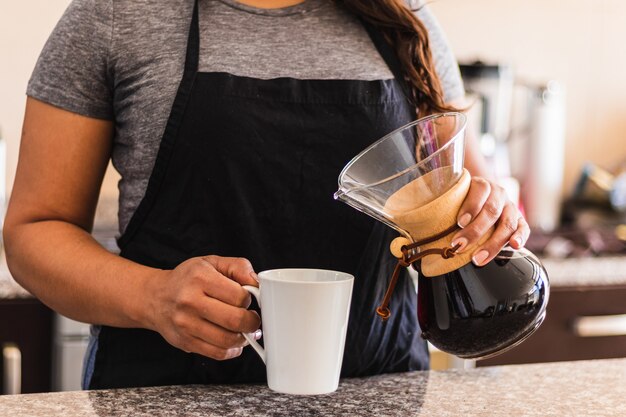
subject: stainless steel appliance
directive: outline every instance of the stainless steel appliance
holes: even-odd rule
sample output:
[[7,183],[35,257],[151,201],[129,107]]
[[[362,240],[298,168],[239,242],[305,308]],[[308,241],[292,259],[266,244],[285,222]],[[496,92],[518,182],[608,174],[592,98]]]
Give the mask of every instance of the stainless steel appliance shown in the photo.
[[[555,81],[540,84],[517,81],[511,67],[503,64],[489,65],[478,61],[460,66],[468,96],[475,100],[469,115],[474,121],[473,132],[480,140],[481,151],[489,163],[494,174],[509,191],[518,189],[526,218],[531,226],[546,231],[554,230],[559,225],[563,179],[565,139],[565,91],[563,86]],[[516,196],[514,191],[508,194],[515,202]],[[520,185],[515,185],[515,179]]]
[[52,389],[55,391],[72,391],[81,389],[81,385],[83,362],[84,356],[87,349],[89,336],[89,324],[78,322],[57,314],[55,317],[55,326],[53,346],[53,374]]
[[510,170],[508,164],[508,150],[506,146],[506,141],[509,135],[511,122],[514,82],[513,72],[510,66],[501,64],[490,65],[477,61],[469,64],[461,64],[460,67],[467,93],[474,102],[472,108],[476,121],[469,126],[473,128],[473,134],[478,137],[482,152],[492,166],[493,171],[497,177],[505,177],[510,175]]

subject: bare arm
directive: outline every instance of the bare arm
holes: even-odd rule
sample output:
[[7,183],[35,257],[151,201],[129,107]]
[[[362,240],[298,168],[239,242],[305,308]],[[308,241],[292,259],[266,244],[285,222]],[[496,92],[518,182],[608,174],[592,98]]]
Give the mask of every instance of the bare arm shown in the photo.
[[30,98],[27,104],[17,174],[5,222],[4,233],[9,268],[17,281],[53,309],[75,320],[119,327],[142,327],[158,331],[171,343],[183,349],[218,358],[226,358],[238,355],[244,342],[238,331],[254,331],[258,326],[258,315],[245,310],[249,302],[249,295],[239,284],[255,284],[251,266],[244,260],[211,256],[189,260],[172,271],[164,271],[140,265],[110,253],[100,246],[90,235],[100,187],[110,155],[113,130],[112,122],[89,118],[56,108]]

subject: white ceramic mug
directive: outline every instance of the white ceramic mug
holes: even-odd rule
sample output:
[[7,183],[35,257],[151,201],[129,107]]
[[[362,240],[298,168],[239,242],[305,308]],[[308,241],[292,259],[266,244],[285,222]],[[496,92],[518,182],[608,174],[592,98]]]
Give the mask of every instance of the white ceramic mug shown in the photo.
[[312,269],[278,269],[259,272],[260,288],[244,286],[257,300],[261,308],[264,348],[256,342],[251,334],[243,334],[266,364],[269,389],[283,393],[305,395],[330,393],[337,390],[342,363],[354,277],[349,274],[335,271]]

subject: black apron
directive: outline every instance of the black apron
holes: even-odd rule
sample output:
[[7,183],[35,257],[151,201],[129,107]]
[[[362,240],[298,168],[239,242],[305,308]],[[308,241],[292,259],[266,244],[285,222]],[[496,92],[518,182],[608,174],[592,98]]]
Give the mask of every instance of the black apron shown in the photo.
[[[290,78],[263,80],[222,73],[198,73],[199,36],[198,7],[196,0],[189,35],[184,73],[168,121],[147,190],[119,243],[121,256],[147,266],[170,270],[191,257],[211,254],[248,258],[256,271],[278,268],[324,268],[352,273],[355,279],[342,373],[344,377],[423,369],[428,366],[428,354],[417,323],[415,290],[408,276],[400,280],[392,301],[394,313],[385,324],[374,314],[377,303],[381,300],[396,261],[389,253],[389,243],[398,233],[332,198],[340,171],[350,159],[381,136],[415,119],[415,109],[406,98],[406,88],[394,53],[374,28],[365,25],[377,48],[397,78],[374,81],[348,80],[301,80]],[[181,384],[265,382],[265,366],[251,347],[246,347],[240,357],[226,361],[217,361],[172,347],[157,332],[141,329],[101,327],[90,389]]]

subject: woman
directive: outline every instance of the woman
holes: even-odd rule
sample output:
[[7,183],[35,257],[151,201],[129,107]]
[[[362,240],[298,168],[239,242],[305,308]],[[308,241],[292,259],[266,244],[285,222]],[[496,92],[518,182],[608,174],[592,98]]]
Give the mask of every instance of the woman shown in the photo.
[[[263,381],[264,366],[239,333],[259,331],[259,314],[249,309],[250,297],[240,285],[256,285],[255,271],[280,267],[315,267],[353,272],[356,279],[342,375],[353,376],[427,368],[428,356],[416,324],[415,292],[407,278],[394,294],[394,316],[384,324],[373,314],[395,260],[387,252],[394,232],[332,199],[338,174],[348,160],[376,139],[424,114],[450,110],[460,103],[463,92],[458,70],[438,26],[425,8],[414,13],[400,0],[371,1],[347,0],[231,0],[115,1],[74,0],[45,46],[30,82],[19,165],[4,229],[9,266],[16,279],[45,303],[65,316],[96,325],[86,361],[84,387],[97,388],[194,383]],[[459,217],[460,230],[454,242],[466,247],[496,223],[496,233],[473,255],[476,264],[487,263],[506,242],[520,248],[529,234],[528,227],[499,187],[476,176]],[[95,242],[90,235],[99,189],[109,158],[120,173],[120,256],[110,254]],[[475,147],[470,145],[466,164],[474,175],[485,174]]]

